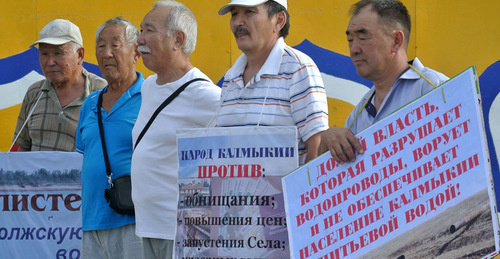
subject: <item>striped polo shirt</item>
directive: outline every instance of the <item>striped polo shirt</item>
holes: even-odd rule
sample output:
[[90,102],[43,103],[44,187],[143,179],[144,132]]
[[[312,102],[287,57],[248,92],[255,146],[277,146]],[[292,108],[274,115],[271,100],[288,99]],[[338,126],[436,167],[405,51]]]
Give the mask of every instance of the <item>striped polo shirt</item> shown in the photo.
[[222,87],[221,104],[217,114],[216,121],[218,127],[253,126],[297,126],[299,134],[298,144],[299,148],[299,163],[303,164],[305,160],[305,142],[311,136],[328,128],[328,111],[326,94],[320,72],[312,59],[303,53],[286,45],[283,38],[279,38],[266,61],[260,70],[247,84],[243,86],[243,75],[247,62],[247,56],[243,53],[225,75]]

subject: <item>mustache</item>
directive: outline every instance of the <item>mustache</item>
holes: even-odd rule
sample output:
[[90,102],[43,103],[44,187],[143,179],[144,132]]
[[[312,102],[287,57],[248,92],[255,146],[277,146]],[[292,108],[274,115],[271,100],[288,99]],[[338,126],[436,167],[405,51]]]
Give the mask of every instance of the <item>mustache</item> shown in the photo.
[[249,33],[247,29],[242,27],[237,27],[234,31],[233,33],[236,38],[237,34],[243,33],[241,34],[249,35]]
[[138,51],[141,53],[151,53],[150,49],[148,47],[141,45],[138,46]]

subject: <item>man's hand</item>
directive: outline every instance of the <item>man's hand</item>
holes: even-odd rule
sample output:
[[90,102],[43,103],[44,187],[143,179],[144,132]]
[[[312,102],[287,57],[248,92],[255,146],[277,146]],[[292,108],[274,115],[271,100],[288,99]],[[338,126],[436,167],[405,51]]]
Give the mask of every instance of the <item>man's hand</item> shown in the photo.
[[319,148],[319,154],[329,150],[332,156],[338,163],[343,164],[346,162],[351,162],[355,161],[356,156],[355,151],[359,154],[364,154],[364,149],[350,129],[346,128],[332,127],[322,132],[321,137],[321,142]]

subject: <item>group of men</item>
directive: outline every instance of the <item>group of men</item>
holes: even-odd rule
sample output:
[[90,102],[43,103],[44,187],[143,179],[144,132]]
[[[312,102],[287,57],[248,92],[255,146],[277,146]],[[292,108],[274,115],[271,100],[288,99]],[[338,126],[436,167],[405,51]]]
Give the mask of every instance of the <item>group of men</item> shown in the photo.
[[[77,151],[83,154],[82,179],[82,258],[172,258],[177,222],[177,164],[176,129],[207,127],[214,117],[216,127],[255,126],[296,126],[298,130],[299,160],[303,164],[328,150],[339,163],[354,161],[356,155],[365,152],[354,135],[432,88],[427,79],[437,85],[447,79],[444,75],[426,67],[417,59],[409,62],[406,54],[410,32],[410,17],[405,6],[397,0],[362,0],[352,6],[351,17],[346,31],[351,58],[359,75],[374,82],[374,86],[362,99],[349,116],[344,127],[328,127],[327,99],[321,75],[313,59],[285,44],[284,39],[289,34],[290,20],[286,0],[233,0],[218,11],[219,15],[231,14],[230,29],[242,54],[225,75],[222,88],[216,87],[208,77],[191,63],[189,57],[196,47],[197,24],[193,13],[181,3],[167,0],[157,2],[140,23],[141,32],[129,21],[119,17],[108,20],[96,30],[96,56],[103,79],[82,69],[84,50],[79,28],[68,20],[57,19],[46,25],[40,32],[40,39],[33,44],[38,46],[41,66],[46,79],[32,85],[27,91],[18,119],[14,139],[20,150],[45,151]],[[108,157],[113,179],[125,175],[131,176],[135,215],[120,214],[108,206],[103,194],[104,189],[109,188],[104,154]],[[146,67],[156,74],[145,79],[135,66],[141,56]],[[158,106],[182,87],[182,92],[162,109],[157,111]]]

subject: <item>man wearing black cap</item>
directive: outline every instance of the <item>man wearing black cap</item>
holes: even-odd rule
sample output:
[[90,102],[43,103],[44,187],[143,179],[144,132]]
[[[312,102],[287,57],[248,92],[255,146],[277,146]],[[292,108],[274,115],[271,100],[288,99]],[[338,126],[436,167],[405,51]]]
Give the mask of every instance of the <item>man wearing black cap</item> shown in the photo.
[[47,24],[40,32],[40,38],[29,47],[38,45],[40,66],[46,78],[31,85],[28,89],[24,98],[18,118],[13,141],[19,147],[18,151],[75,151],[75,137],[81,105],[86,97],[92,92],[106,86],[105,80],[85,70],[82,66],[84,55],[83,43],[79,28],[68,20],[56,19]]
[[219,16],[231,12],[230,28],[234,35],[238,47],[243,53],[225,75],[222,90],[222,102],[217,117],[217,127],[246,126],[297,126],[299,134],[299,163],[302,164],[316,157],[320,139],[320,132],[328,128],[328,116],[327,99],[320,72],[312,59],[305,54],[286,45],[284,39],[288,34],[290,26],[290,20],[286,0],[233,0],[219,10]]

